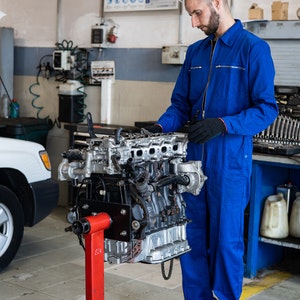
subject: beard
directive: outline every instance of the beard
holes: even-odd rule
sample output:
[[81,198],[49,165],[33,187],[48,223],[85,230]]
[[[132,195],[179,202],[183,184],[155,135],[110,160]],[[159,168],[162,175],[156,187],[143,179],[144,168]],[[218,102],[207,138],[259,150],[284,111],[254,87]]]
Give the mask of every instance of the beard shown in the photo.
[[210,16],[208,25],[201,28],[204,33],[208,36],[212,34],[215,34],[218,29],[220,21],[219,23],[219,21],[220,17],[218,13],[211,7],[211,16]]

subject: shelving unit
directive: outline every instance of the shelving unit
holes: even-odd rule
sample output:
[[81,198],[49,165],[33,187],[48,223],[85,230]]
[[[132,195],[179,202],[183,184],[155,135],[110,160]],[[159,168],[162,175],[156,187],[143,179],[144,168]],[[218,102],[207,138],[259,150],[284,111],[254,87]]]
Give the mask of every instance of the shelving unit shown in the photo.
[[272,239],[263,237],[259,237],[259,241],[266,243],[267,243],[279,246],[291,248],[300,249],[300,238],[296,238],[290,237],[283,239]]
[[245,276],[251,278],[256,277],[258,270],[268,267],[281,261],[283,257],[283,251],[285,247],[300,249],[300,239],[289,237],[285,239],[271,239],[259,236],[260,223],[265,201],[268,196],[276,193],[276,187],[289,181],[294,182],[292,183],[300,188],[300,156],[287,157],[258,154],[253,154],[253,160],[252,181],[251,190],[250,205],[247,244],[245,259]]

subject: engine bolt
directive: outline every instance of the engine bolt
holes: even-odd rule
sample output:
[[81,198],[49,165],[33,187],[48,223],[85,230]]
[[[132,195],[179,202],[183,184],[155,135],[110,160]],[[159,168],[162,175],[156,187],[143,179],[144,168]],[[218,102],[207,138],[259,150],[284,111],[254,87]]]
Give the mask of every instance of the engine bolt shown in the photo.
[[120,235],[123,236],[127,236],[127,233],[124,229],[121,233],[120,231]]
[[134,230],[138,230],[140,227],[140,222],[136,221],[138,220],[133,220],[135,221],[132,221],[132,227]]
[[120,215],[126,215],[127,212],[126,209],[121,209],[120,213],[122,214]]

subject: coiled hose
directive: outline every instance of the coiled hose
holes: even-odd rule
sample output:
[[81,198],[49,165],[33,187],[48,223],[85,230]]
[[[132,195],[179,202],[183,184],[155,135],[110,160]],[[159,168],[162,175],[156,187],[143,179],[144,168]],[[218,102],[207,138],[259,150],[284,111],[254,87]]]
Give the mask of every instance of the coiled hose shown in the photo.
[[49,54],[44,56],[40,59],[38,68],[39,70],[36,76],[36,81],[34,84],[30,85],[29,90],[30,94],[33,95],[33,98],[31,102],[32,105],[37,111],[36,115],[38,119],[47,119],[49,118],[49,114],[47,117],[43,118],[39,117],[41,112],[44,108],[44,106],[37,105],[36,103],[37,101],[40,97],[40,95],[33,92],[33,88],[37,86],[40,86],[39,77],[42,71],[42,63],[43,59],[50,56],[52,57],[53,56]]

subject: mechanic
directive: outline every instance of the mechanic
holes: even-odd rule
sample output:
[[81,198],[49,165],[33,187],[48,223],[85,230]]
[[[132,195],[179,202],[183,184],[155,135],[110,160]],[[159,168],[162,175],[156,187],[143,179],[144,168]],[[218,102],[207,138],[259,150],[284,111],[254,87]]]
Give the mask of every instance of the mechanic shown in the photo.
[[181,262],[184,296],[186,300],[213,299],[228,300],[239,299],[242,291],[244,242],[244,211],[250,198],[250,180],[252,165],[252,136],[267,128],[277,116],[278,110],[274,95],[274,67],[269,47],[267,43],[244,29],[240,20],[235,20],[232,16],[227,0],[185,0],[185,7],[191,18],[192,26],[202,30],[208,37],[198,41],[188,48],[185,60],[173,91],[170,106],[154,125],[145,128],[152,132],[171,132],[179,130],[189,121],[188,136],[189,140],[187,160],[202,160],[204,174],[208,177],[204,187],[198,196],[185,193],[184,198],[187,204],[186,213],[191,222],[187,226],[187,237],[192,250],[180,258]]

